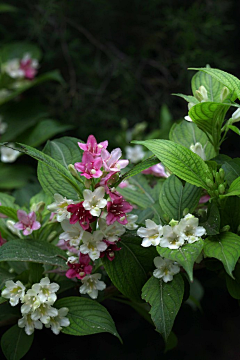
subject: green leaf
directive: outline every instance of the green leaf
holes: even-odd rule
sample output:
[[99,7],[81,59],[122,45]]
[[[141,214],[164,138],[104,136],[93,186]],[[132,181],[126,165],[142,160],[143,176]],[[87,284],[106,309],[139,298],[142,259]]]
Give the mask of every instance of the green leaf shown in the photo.
[[137,302],[141,301],[141,290],[145,282],[147,281],[149,272],[154,270],[153,258],[157,256],[157,253],[155,247],[145,248],[141,246],[142,239],[138,237],[135,233],[131,232],[126,234],[121,237],[121,241],[119,244],[121,247],[121,251],[115,253],[115,259],[111,262],[106,258],[102,258],[105,269],[113,284],[127,297]]
[[168,140],[163,140],[153,139],[155,140],[139,141],[134,141],[134,143],[140,144],[145,146],[156,155],[166,168],[170,170],[174,174],[180,178],[191,184],[208,189],[206,182],[206,178],[212,179],[212,175],[207,166],[201,158],[190,150],[181,145]]
[[30,240],[22,240],[13,240],[6,243],[0,247],[0,261],[26,261],[38,263],[54,265],[66,268],[66,256],[65,252],[57,247],[46,242],[40,241]]
[[0,58],[2,63],[9,61],[9,60],[18,58],[21,59],[26,53],[30,54],[32,58],[39,60],[42,56],[41,50],[40,50],[38,46],[32,43],[24,42],[12,42],[14,43],[10,43],[3,46],[1,46],[0,54]]
[[0,289],[2,289],[5,285],[5,283],[6,281],[14,279],[15,275],[15,274],[10,273],[8,270],[1,268],[0,269]]
[[204,245],[204,241],[200,238],[199,240],[191,244],[187,244],[183,246],[178,249],[173,249],[165,248],[158,246],[157,245],[157,250],[159,254],[163,257],[177,262],[184,268],[188,275],[190,279],[190,281],[193,281],[193,269],[194,263],[198,257],[200,255]]
[[240,194],[240,176],[234,180],[231,184],[226,194],[220,196],[220,198],[226,197],[229,196],[239,196]]
[[14,204],[15,200],[16,199],[12,196],[2,192],[0,192],[0,200],[1,206],[9,207],[13,207],[12,208],[17,206],[18,205]]
[[224,71],[217,69],[207,67],[205,68],[189,68],[189,70],[198,70],[204,72],[208,74],[228,88],[230,90],[236,93],[237,97],[240,98],[240,80],[236,77]]
[[207,220],[204,222],[199,224],[205,228],[208,235],[214,235],[219,234],[220,224],[220,215],[218,207],[216,203],[215,202],[211,202],[209,205],[207,212]]
[[232,272],[234,270],[236,263],[239,258],[240,254],[240,237],[233,233],[229,232],[225,232],[219,235],[205,239],[204,244],[204,252],[206,256],[218,259],[222,262],[227,273],[229,275],[234,279]]
[[198,205],[201,194],[201,190],[193,185],[186,183],[183,188],[182,182],[174,175],[172,175],[164,181],[159,198],[159,202],[162,209],[164,213],[168,215],[170,219],[180,220],[183,216],[184,209],[188,208],[188,212],[192,213]]
[[234,159],[224,160],[222,167],[225,173],[225,178],[227,181],[228,185],[232,185],[231,184],[234,180],[240,176],[240,158],[236,158]]
[[197,125],[192,122],[185,121],[181,121],[183,122],[173,124],[169,135],[169,139],[174,142],[182,145],[189,149],[192,144],[201,143],[201,144],[204,149],[206,160],[209,160],[216,156],[216,154],[214,148],[211,143],[210,143],[208,138],[204,132],[197,127]]
[[233,274],[235,279],[234,281],[230,276],[226,274],[226,282],[227,288],[231,296],[236,299],[240,299],[240,264],[238,263],[237,263],[234,272],[233,270]]
[[226,198],[224,203],[224,207],[221,207],[221,227],[228,225],[230,226],[230,231],[236,233],[237,233],[239,224],[240,224],[240,198],[235,196],[231,197]]
[[0,3],[0,13],[11,12],[17,12],[18,10],[15,6],[9,5],[5,3]]
[[228,125],[227,127],[233,131],[238,135],[240,135],[240,131],[238,127],[233,125]]
[[0,206],[0,213],[5,215],[10,218],[16,221],[18,221],[17,212],[17,210],[9,207],[4,206]]
[[29,350],[31,346],[33,341],[34,335],[28,335],[26,334],[24,329],[18,327],[18,325],[15,325],[5,332],[1,339],[1,344],[2,350],[7,360],[20,360]]
[[184,283],[182,278],[180,274],[174,276],[173,281],[166,283],[161,279],[160,280],[152,276],[147,282],[144,286],[142,290],[142,297],[145,301],[150,303],[151,307],[150,313],[157,330],[163,337],[166,342],[173,326],[174,321],[179,310],[182,302],[184,291]]
[[[43,150],[46,155],[51,156],[51,158],[58,162],[59,165],[73,178],[68,169],[68,165],[76,163],[81,161],[83,151],[79,148],[78,143],[83,141],[74,138],[64,137],[53,141],[49,141]],[[69,183],[67,179],[63,178],[55,171],[47,167],[47,165],[42,162],[38,164],[38,178],[44,191],[48,194],[55,195],[53,194],[58,193],[70,199],[74,200],[78,200],[76,192]],[[77,184],[78,188],[83,189],[82,184],[78,182]]]
[[26,185],[27,182],[33,178],[34,170],[32,167],[24,165],[6,164],[4,164],[0,163],[0,189],[3,190],[7,190],[20,188]]
[[70,321],[70,325],[67,327],[63,327],[62,332],[66,334],[78,336],[88,335],[100,333],[104,332],[108,332],[117,337],[118,337],[121,342],[121,339],[117,331],[113,320],[106,308],[101,305],[97,302],[93,300],[87,298],[79,297],[69,297],[58,300],[54,305],[54,306],[59,309],[62,307],[66,307],[70,310],[67,315]]
[[178,342],[178,339],[176,335],[171,331],[171,332],[166,343],[165,349],[164,352],[165,353],[173,349],[177,346]]
[[4,325],[5,323],[10,321],[8,320],[14,318],[15,321],[16,319],[21,317],[21,315],[19,307],[12,307],[9,302],[9,301],[5,302],[2,302],[0,305],[0,325]]
[[198,104],[199,102],[194,96],[181,94],[177,93],[175,93],[171,95],[177,96],[182,98],[188,102],[191,103]]

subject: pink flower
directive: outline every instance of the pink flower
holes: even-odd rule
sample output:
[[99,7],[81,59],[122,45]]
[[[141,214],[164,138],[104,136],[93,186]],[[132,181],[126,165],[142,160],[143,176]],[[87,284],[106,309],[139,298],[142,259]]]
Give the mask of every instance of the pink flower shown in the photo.
[[149,174],[153,175],[157,177],[162,177],[167,178],[169,175],[168,176],[165,172],[164,166],[161,163],[157,163],[159,164],[154,165],[151,167],[147,169],[142,171],[143,174]]
[[26,236],[31,234],[33,232],[31,231],[38,230],[41,226],[41,224],[37,221],[36,220],[36,215],[33,211],[28,214],[24,211],[23,210],[19,210],[18,209],[17,214],[19,220],[20,221],[15,224],[14,223],[14,227],[20,230],[23,230],[23,234],[26,235]]
[[117,172],[111,172],[109,173],[105,176],[102,178],[101,179],[98,185],[104,187],[106,193],[109,194],[110,191],[109,186],[110,186],[116,182],[117,180],[117,175],[116,177]]
[[127,166],[129,162],[128,160],[119,160],[119,159],[122,155],[121,149],[119,148],[115,148],[110,154],[106,149],[102,149],[101,156],[102,157],[104,170],[110,172],[119,172],[119,171]]
[[82,202],[76,204],[72,204],[68,205],[67,209],[72,215],[70,218],[70,224],[75,224],[76,222],[80,222],[79,223],[83,229],[83,230],[87,230],[89,228],[89,224],[95,221],[95,217],[92,216],[89,210],[85,210],[85,209],[82,204],[83,204],[83,200]]
[[208,201],[210,198],[211,197],[207,194],[204,195],[200,198],[199,203],[200,204],[208,202]]
[[88,254],[82,254],[80,253],[79,259],[79,263],[72,263],[68,262],[67,265],[69,266],[69,270],[67,270],[66,275],[68,278],[72,278],[76,277],[79,279],[83,279],[86,275],[91,274],[92,268],[92,267],[93,266],[89,265],[90,261],[90,258]]
[[114,252],[117,251],[121,250],[121,248],[118,248],[116,244],[113,242],[111,242],[107,240],[103,240],[108,246],[108,247],[105,251],[101,252],[100,257],[101,258],[103,258],[106,254],[107,258],[111,261],[114,260],[115,256]]
[[57,246],[61,249],[63,250],[67,250],[74,254],[79,254],[79,250],[78,250],[74,247],[70,245],[70,241],[65,241],[64,239],[60,239],[56,245]]
[[36,73],[37,73],[38,61],[34,59],[31,59],[29,55],[27,53],[22,59],[20,62],[20,71],[21,69],[24,73],[24,77],[31,80],[35,77]]
[[8,242],[6,240],[2,238],[1,233],[0,234],[0,248],[4,243]]
[[78,142],[78,144],[81,149],[90,153],[94,156],[100,156],[101,152],[103,148],[106,149],[108,145],[108,141],[100,142],[98,145],[96,139],[93,135],[89,135],[87,142],[87,144],[85,144]]
[[125,188],[129,186],[129,183],[126,179],[125,181],[122,181],[119,185],[120,188]]
[[112,201],[108,202],[107,205],[107,211],[108,213],[106,219],[107,225],[111,225],[112,224],[116,221],[120,222],[119,223],[124,225],[128,223],[126,215],[128,212],[132,211],[133,207],[133,206],[128,203],[128,202],[124,200],[122,196],[118,196],[121,194],[115,193],[113,198],[110,193],[110,195],[112,199]]
[[102,175],[102,171],[100,169],[102,165],[102,160],[100,157],[96,158],[89,152],[87,151],[83,153],[82,162],[76,163],[75,163],[74,167],[75,165],[76,170],[82,173],[81,176],[83,176],[87,178],[88,179],[94,178],[98,178]]

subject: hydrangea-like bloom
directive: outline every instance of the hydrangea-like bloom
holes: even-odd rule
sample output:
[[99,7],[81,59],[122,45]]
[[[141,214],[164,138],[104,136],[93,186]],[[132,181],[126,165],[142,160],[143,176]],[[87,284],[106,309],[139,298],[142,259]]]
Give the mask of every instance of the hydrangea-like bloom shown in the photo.
[[[131,212],[133,208],[133,206],[129,204],[126,200],[124,200],[122,196],[115,196],[112,200],[107,202],[107,211],[108,213],[106,219],[107,225],[111,225],[112,224],[116,221],[120,223],[121,224],[126,225],[128,222],[127,218],[126,213]],[[110,196],[112,195],[111,193]]]
[[92,216],[89,210],[86,210],[83,206],[83,201],[81,202],[76,204],[72,204],[67,207],[67,210],[72,214],[70,218],[70,224],[75,224],[76,222],[80,222],[79,223],[83,229],[83,230],[87,230],[89,228],[89,224],[94,221],[95,221],[95,217]]
[[79,262],[72,262],[68,261],[67,265],[69,266],[69,270],[66,273],[66,277],[70,278],[74,278],[75,277],[79,279],[82,279],[87,275],[91,274],[93,266],[89,265],[90,261],[90,258],[88,254],[84,254],[80,253],[79,260]]
[[26,236],[31,234],[33,232],[31,231],[38,230],[41,226],[41,224],[37,221],[36,220],[36,213],[34,212],[30,212],[28,215],[25,211],[21,210],[18,210],[17,213],[17,217],[18,215],[19,222],[15,223],[14,226],[16,228],[20,230],[23,230],[23,234]]
[[98,187],[92,192],[91,190],[85,189],[83,192],[84,199],[83,206],[85,209],[90,211],[91,215],[99,217],[101,213],[101,209],[102,209],[107,205],[107,201],[108,200],[104,199],[105,193],[105,191],[103,187]]
[[145,222],[146,228],[142,227],[141,227],[137,230],[137,234],[138,236],[143,238],[142,244],[140,244],[144,247],[148,247],[152,245],[155,246],[159,245],[161,237],[163,233],[163,227],[160,225],[158,225],[153,221],[149,219],[148,218]]
[[128,160],[119,160],[122,155],[122,152],[120,148],[115,148],[110,154],[106,149],[102,149],[101,155],[103,163],[104,170],[108,172],[119,172],[119,171],[127,166],[129,162]]
[[64,307],[63,307],[58,310],[58,315],[54,317],[51,317],[48,323],[44,325],[48,328],[51,328],[52,332],[56,335],[58,335],[64,326],[65,327],[66,327],[70,325],[70,321],[69,320],[66,316],[68,314],[69,310],[68,308]]
[[108,145],[108,141],[107,140],[99,143],[98,145],[96,139],[93,135],[89,135],[88,140],[87,138],[87,143],[85,144],[78,142],[78,144],[81,149],[90,153],[94,156],[100,156],[103,148],[106,149]]
[[70,219],[71,215],[71,214],[67,209],[68,205],[75,203],[72,201],[74,200],[68,199],[66,198],[61,195],[56,193],[55,195],[54,193],[54,200],[56,201],[46,207],[49,211],[57,213],[57,220],[58,222],[62,222],[65,219]]
[[82,162],[78,162],[74,164],[76,170],[82,174],[79,175],[83,176],[88,179],[94,178],[98,178],[102,175],[102,171],[100,170],[102,166],[102,159],[99,157],[94,157],[91,153],[86,151],[83,155],[82,158]]
[[11,306],[16,306],[19,302],[19,300],[23,300],[25,293],[25,286],[21,283],[23,282],[19,281],[14,282],[11,280],[7,281],[6,280],[5,286],[6,286],[4,290],[2,291],[1,296],[7,299],[9,299]]
[[94,273],[96,274],[84,276],[84,279],[81,280],[83,284],[79,289],[80,293],[83,294],[88,294],[92,299],[96,299],[98,295],[98,291],[100,290],[104,290],[106,288],[106,284],[102,281],[99,281],[100,277],[101,279],[101,274],[99,273]]
[[172,280],[174,275],[178,273],[179,273],[180,269],[179,265],[177,263],[165,258],[163,258],[159,256],[154,258],[154,265],[158,268],[153,271],[153,276],[157,278],[161,279],[166,283]]

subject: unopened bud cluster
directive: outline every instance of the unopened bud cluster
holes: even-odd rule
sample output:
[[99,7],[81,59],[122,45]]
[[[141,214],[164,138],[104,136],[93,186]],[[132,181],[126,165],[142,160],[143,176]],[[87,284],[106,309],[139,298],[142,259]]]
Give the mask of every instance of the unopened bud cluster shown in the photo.
[[227,184],[227,181],[224,181],[225,174],[223,169],[221,168],[217,171],[213,170],[213,175],[214,179],[212,180],[208,178],[206,179],[206,183],[209,188],[208,192],[211,197],[219,197],[219,195],[223,195],[225,193]]

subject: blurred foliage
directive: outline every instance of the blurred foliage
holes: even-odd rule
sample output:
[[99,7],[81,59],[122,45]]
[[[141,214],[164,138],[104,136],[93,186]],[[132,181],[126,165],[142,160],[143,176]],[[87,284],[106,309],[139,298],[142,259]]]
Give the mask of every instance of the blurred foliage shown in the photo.
[[94,133],[100,141],[108,137],[114,147],[121,120],[127,117],[130,128],[142,121],[147,123],[146,133],[159,128],[159,114],[161,106],[166,103],[175,120],[188,112],[183,100],[170,96],[176,92],[190,93],[189,85],[192,72],[185,71],[189,67],[205,66],[208,62],[212,67],[220,68],[238,75],[239,70],[235,67],[238,62],[235,47],[238,38],[237,27],[238,23],[237,12],[238,4],[232,0],[224,0],[217,3],[210,0],[197,1],[161,0],[150,0],[146,2],[139,0],[130,1],[124,0],[91,0],[75,2],[63,0],[37,0],[33,2],[26,0],[9,0],[7,6],[15,6],[18,11],[1,14],[0,31],[1,45],[8,42],[26,40],[37,44],[43,52],[43,59],[39,73],[59,69],[66,82],[65,85],[54,82],[42,85],[30,92],[36,92],[49,108],[50,116],[75,126],[73,135],[86,140],[88,134]]

